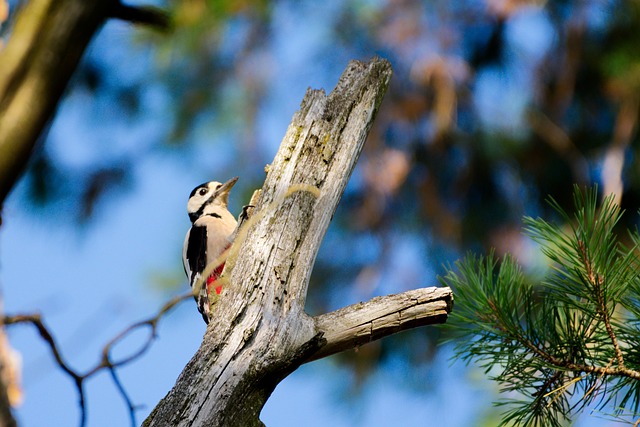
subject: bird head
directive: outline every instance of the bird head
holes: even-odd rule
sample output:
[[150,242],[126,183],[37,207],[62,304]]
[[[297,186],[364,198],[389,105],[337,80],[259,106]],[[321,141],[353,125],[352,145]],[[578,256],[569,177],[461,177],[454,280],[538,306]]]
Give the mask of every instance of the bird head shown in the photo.
[[227,209],[228,197],[230,190],[237,181],[239,177],[235,177],[223,183],[213,181],[202,184],[193,189],[188,199],[187,210],[191,221],[194,222],[203,215],[211,213],[218,209]]

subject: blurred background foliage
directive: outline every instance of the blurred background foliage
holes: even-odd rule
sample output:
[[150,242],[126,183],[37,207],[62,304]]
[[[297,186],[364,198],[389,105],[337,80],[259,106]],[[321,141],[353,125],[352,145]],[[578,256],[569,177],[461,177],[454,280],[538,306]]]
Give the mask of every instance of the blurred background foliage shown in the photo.
[[[550,194],[565,208],[570,210],[572,185],[598,183],[603,194],[614,192],[621,206],[634,213],[640,204],[640,174],[637,166],[640,90],[640,2],[601,0],[571,1],[463,0],[459,1],[361,0],[324,2],[283,0],[175,0],[156,3],[171,12],[175,29],[169,34],[141,29],[122,46],[94,45],[78,72],[59,111],[59,119],[78,126],[82,141],[77,142],[81,156],[57,149],[55,126],[30,168],[24,193],[32,206],[58,213],[53,220],[88,226],[95,215],[117,201],[117,195],[134,187],[137,163],[151,152],[159,152],[217,179],[239,175],[243,201],[262,183],[264,165],[270,162],[288,122],[273,123],[269,116],[292,114],[302,95],[286,93],[291,83],[282,67],[300,70],[296,79],[313,82],[319,75],[328,92],[348,60],[382,56],[392,63],[395,74],[363,153],[324,242],[312,279],[308,309],[312,315],[378,295],[435,285],[442,268],[468,250],[512,252],[527,269],[536,270],[542,261],[533,244],[521,235],[521,216],[553,215],[545,200]],[[359,384],[374,367],[394,357],[419,367],[434,357],[441,328],[426,328],[385,339],[338,358],[355,369],[353,385]]]

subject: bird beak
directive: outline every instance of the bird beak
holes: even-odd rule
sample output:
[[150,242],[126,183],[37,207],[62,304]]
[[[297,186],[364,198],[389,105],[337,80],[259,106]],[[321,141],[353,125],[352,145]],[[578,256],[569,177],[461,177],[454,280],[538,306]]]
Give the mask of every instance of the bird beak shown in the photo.
[[222,185],[216,192],[217,194],[216,198],[219,198],[226,205],[228,202],[228,196],[231,189],[238,180],[239,177],[235,177],[222,184]]

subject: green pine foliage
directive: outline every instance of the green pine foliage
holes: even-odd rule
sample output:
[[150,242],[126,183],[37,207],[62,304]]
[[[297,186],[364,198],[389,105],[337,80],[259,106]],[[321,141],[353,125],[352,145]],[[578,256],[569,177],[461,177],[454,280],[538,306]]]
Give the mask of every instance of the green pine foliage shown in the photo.
[[499,261],[492,252],[488,257],[470,255],[456,264],[457,272],[451,271],[440,281],[456,291],[456,306],[449,326],[456,334],[456,358],[478,364],[499,384],[506,397],[497,403],[505,409],[501,425],[536,426],[562,426],[585,407],[595,408],[617,419],[624,416],[628,421],[637,418],[640,398],[640,259],[638,251],[640,236],[636,230],[629,233],[631,243],[625,245],[614,229],[623,213],[609,196],[598,206],[597,188],[581,192],[576,186],[574,193],[575,214],[570,216],[554,200],[549,201],[563,220],[559,225],[539,218],[525,218],[525,232],[538,244],[549,261],[549,272],[541,283],[532,283],[510,255]]

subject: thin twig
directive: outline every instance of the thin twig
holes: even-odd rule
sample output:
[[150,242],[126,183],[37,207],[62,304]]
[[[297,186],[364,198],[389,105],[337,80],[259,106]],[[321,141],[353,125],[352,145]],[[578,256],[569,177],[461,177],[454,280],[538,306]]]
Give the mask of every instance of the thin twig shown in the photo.
[[[595,390],[596,390],[598,381],[602,381],[602,378],[603,380],[605,374],[603,373],[601,373],[598,378],[598,379],[593,385],[585,394],[583,398],[587,399],[586,398]],[[615,358],[612,358],[606,368],[608,368],[613,365],[614,359]]]
[[529,340],[522,336],[516,337],[516,339],[534,354],[548,363],[553,365],[558,368],[571,370],[577,372],[582,372],[610,376],[620,376],[640,380],[640,372],[635,370],[624,367],[607,367],[588,365],[578,364],[564,359],[558,358],[548,353],[541,349]]
[[39,314],[22,314],[24,315],[4,316],[2,324],[9,325],[20,323],[30,323],[35,326],[39,334],[48,344],[57,363],[64,371],[75,379],[82,377],[73,371],[63,359],[59,350],[56,342],[52,335],[44,324]]
[[77,390],[80,409],[80,426],[83,427],[86,425],[86,415],[85,398],[83,386],[83,376],[79,374],[68,365],[63,359],[56,342],[53,336],[43,322],[39,314],[22,314],[24,315],[4,316],[2,324],[9,325],[20,323],[30,323],[35,327],[41,337],[48,345],[56,362],[61,369],[72,378]]
[[[163,306],[155,315],[145,320],[136,323],[128,327],[109,341],[103,348],[103,362],[107,362],[108,366],[121,367],[131,362],[144,354],[150,346],[151,342],[156,336],[157,327],[159,320],[181,302],[193,297],[192,291],[174,297],[166,303]],[[130,356],[118,361],[110,362],[109,354],[115,345],[135,330],[147,326],[151,328],[151,335],[142,348]]]
[[[560,391],[564,391],[565,390],[577,382],[582,380],[587,377],[584,375],[576,377],[566,383],[562,384],[554,389],[544,394],[543,397],[548,397],[553,394],[555,394]],[[550,385],[555,381],[562,375],[563,371],[557,371],[546,383]],[[548,406],[552,405],[550,404],[556,399],[555,397],[549,402]],[[544,385],[542,389],[546,388]]]
[[170,30],[172,26],[172,21],[170,15],[165,11],[159,8],[151,6],[134,6],[126,5],[119,1],[114,6],[111,12],[111,17],[136,24],[146,25],[165,32]]
[[593,271],[592,263],[588,255],[586,245],[580,240],[578,244],[581,254],[583,262],[587,271],[588,279],[592,286],[597,300],[597,308],[603,320],[606,329],[614,348],[615,353],[619,368],[624,370],[625,368],[624,358],[615,333],[611,324],[609,313],[608,313],[602,285],[603,280],[601,276]]
[[[132,401],[122,384],[115,370],[141,357],[150,347],[153,340],[156,336],[157,329],[160,319],[181,302],[192,297],[192,292],[188,293],[174,297],[162,306],[160,310],[153,316],[145,320],[133,324],[126,328],[112,339],[103,347],[101,361],[82,375],[68,365],[62,356],[58,345],[56,341],[39,314],[26,314],[3,316],[3,322],[6,326],[21,323],[30,323],[35,327],[42,338],[47,344],[56,362],[61,369],[72,378],[77,390],[80,410],[80,427],[84,427],[86,423],[86,396],[84,390],[84,381],[106,368],[110,373],[115,385],[128,408],[131,420],[132,426],[136,425],[135,411],[139,408]],[[151,334],[140,350],[118,361],[111,361],[111,352],[114,346],[134,331],[143,327],[151,328]]]
[[115,368],[109,366],[108,370],[116,387],[120,393],[128,408],[132,427],[136,427],[137,425],[136,417],[135,412],[140,406],[134,405],[125,388],[122,384],[118,375]]

